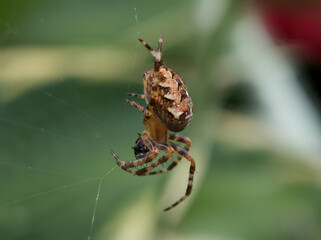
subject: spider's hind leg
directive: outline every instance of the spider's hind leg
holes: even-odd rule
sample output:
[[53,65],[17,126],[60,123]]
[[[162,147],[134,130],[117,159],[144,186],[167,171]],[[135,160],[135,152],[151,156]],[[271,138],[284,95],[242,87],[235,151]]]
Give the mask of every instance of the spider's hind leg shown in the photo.
[[185,148],[188,152],[189,151],[191,144],[191,140],[189,138],[179,134],[175,133],[169,133],[168,136],[169,139],[175,141],[180,142],[185,144],[184,150]]
[[183,197],[182,197],[177,201],[168,207],[163,210],[166,211],[167,211],[171,209],[179,204],[187,198],[191,193],[193,185],[194,174],[196,166],[195,167],[195,162],[193,158],[189,152],[183,148],[182,148],[175,144],[171,144],[171,145],[179,155],[184,156],[190,163],[189,175],[187,189],[186,187],[186,191]]

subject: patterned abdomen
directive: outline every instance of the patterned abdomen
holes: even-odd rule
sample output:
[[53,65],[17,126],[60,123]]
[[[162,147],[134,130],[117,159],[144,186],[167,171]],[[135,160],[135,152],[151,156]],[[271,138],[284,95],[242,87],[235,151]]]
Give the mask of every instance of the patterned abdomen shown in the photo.
[[162,66],[158,72],[151,70],[144,74],[144,80],[143,78],[145,89],[144,88],[145,97],[146,101],[149,106],[151,111],[153,111],[158,119],[165,127],[171,131],[176,132],[182,131],[189,123],[192,117],[193,113],[193,108],[192,101],[187,91],[187,89],[181,79],[172,69]]

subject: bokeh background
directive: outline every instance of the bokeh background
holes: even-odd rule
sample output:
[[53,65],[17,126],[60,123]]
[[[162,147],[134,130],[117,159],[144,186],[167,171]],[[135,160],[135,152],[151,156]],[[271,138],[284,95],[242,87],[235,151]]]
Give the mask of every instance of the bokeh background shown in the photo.
[[[319,1],[304,1],[170,0],[149,1],[73,0],[67,1],[7,0],[0,3],[0,239],[48,239],[101,239],[178,240],[200,239],[235,240],[255,239],[293,240],[321,240],[321,137],[320,133],[321,9]],[[127,92],[142,92],[142,73],[153,68],[153,58],[136,39],[142,38],[155,48],[161,32],[164,36],[163,58],[166,65],[172,68],[182,77],[188,88],[194,103],[194,115],[191,124],[182,133],[192,139],[191,152],[196,161],[197,170],[193,193],[185,202],[169,212],[161,211],[184,194],[188,176],[188,162],[183,160],[179,166],[168,174],[146,177],[133,176],[119,169],[109,153],[111,148],[124,160],[134,160],[133,146],[139,132],[143,131],[142,114],[123,102]]]

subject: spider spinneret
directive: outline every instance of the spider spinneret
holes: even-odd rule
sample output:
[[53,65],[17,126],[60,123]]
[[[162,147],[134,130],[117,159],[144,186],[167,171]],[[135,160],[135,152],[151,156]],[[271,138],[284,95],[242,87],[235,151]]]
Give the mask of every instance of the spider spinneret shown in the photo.
[[[193,104],[186,87],[178,74],[170,68],[163,66],[161,55],[163,38],[161,34],[159,39],[157,51],[154,51],[143,39],[138,39],[150,52],[155,58],[154,67],[155,68],[143,74],[144,94],[128,93],[129,96],[145,99],[147,107],[145,108],[133,101],[126,99],[125,101],[143,113],[144,115],[143,123],[146,128],[135,142],[134,151],[136,160],[128,162],[122,161],[111,149],[111,153],[116,160],[119,167],[132,174],[142,176],[153,175],[167,172],[173,169],[180,161],[183,157],[190,162],[188,185],[184,196],[163,211],[167,211],[176,206],[188,197],[192,190],[195,167],[195,162],[189,151],[191,143],[190,139],[186,137],[173,132],[183,131],[190,122],[193,114]],[[168,167],[159,170],[151,171],[151,170],[168,161],[175,152],[178,154]],[[160,150],[166,153],[157,160],[153,161],[158,155]],[[148,164],[144,167],[135,171],[130,168],[144,165]],[[185,144],[184,149],[172,141],[180,142]]]

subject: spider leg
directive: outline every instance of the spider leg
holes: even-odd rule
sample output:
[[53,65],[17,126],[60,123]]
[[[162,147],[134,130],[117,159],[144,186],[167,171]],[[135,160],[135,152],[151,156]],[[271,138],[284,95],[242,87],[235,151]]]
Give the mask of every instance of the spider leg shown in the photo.
[[193,183],[194,174],[195,170],[195,162],[193,158],[189,152],[186,149],[182,148],[175,144],[171,144],[171,145],[177,153],[183,156],[191,163],[190,166],[189,172],[188,185],[184,196],[182,197],[177,201],[168,207],[163,210],[166,211],[167,211],[171,209],[179,204],[183,201],[191,194]]
[[158,49],[156,53],[156,62],[160,62],[162,61],[161,59],[161,55],[162,49],[163,37],[161,33],[158,44]]
[[181,142],[185,144],[184,150],[185,148],[188,152],[189,151],[191,144],[191,140],[189,138],[179,134],[173,133],[169,133],[168,136],[169,139],[175,141]]
[[167,153],[160,158],[154,162],[139,170],[135,172],[137,175],[142,176],[153,175],[148,172],[149,171],[154,168],[158,166],[163,163],[167,162],[171,157],[174,153],[175,152],[173,148],[170,146],[162,144],[157,144],[158,149],[159,149],[166,152]]
[[153,47],[149,47],[151,46],[144,41],[145,40],[139,39],[138,39],[150,52],[156,59],[156,52],[151,48]]
[[163,38],[162,34],[161,34],[159,39],[157,52],[154,51],[144,40],[140,39],[138,39],[150,52],[155,58],[155,65],[154,70],[157,71],[159,70],[160,66],[164,65],[162,63],[161,55],[162,47]]
[[[126,162],[122,161],[112,150],[110,151],[112,155],[116,160],[118,166],[124,170],[134,175],[137,175],[136,171],[134,171],[128,168],[138,166],[149,162],[156,158],[156,157],[158,154],[149,153],[147,156],[141,159],[132,161],[132,162]],[[132,163],[136,166],[134,166],[126,167],[126,163],[128,166],[128,163]],[[133,162],[135,162],[134,164]]]
[[125,102],[129,103],[131,105],[136,108],[140,111],[144,113],[144,115],[149,117],[152,116],[152,113],[148,110],[144,108],[144,107],[133,101],[126,99],[125,98]]
[[128,96],[137,97],[142,99],[146,99],[145,98],[144,94],[131,93],[127,93]]
[[111,152],[112,156],[116,159],[117,165],[126,171],[132,173],[133,171],[127,168],[131,168],[139,166],[152,161],[152,160],[156,158],[159,153],[158,149],[155,144],[155,143],[151,138],[144,134],[143,133],[141,137],[148,149],[150,149],[150,152],[144,157],[143,158],[128,162],[122,161],[111,149]]
[[155,71],[159,71],[159,68],[163,65],[161,57],[162,46],[163,38],[163,37],[161,33],[158,44],[158,50],[157,50],[155,58],[156,58],[154,65],[154,69]]
[[[168,136],[170,140],[177,141],[184,143],[185,145],[184,149],[187,151],[189,150],[191,144],[191,140],[188,138],[182,135],[174,133],[169,133]],[[145,175],[154,175],[158,174],[165,173],[173,169],[180,161],[183,157],[183,155],[178,155],[173,161],[167,168],[161,169],[157,171],[150,172],[147,174]],[[170,145],[175,143],[173,143],[169,142]],[[175,146],[177,146],[176,143]]]

